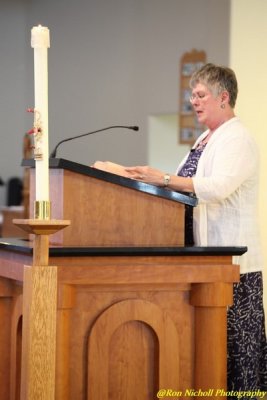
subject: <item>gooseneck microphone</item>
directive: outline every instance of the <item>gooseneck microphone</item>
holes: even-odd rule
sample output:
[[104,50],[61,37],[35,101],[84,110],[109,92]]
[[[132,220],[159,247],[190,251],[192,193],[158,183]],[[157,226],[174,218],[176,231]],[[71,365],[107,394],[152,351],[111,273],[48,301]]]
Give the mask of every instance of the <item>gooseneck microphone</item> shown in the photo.
[[114,125],[116,126],[111,126],[97,130],[82,134],[64,139],[59,142],[54,149],[50,155],[50,158],[55,158],[56,156],[58,147],[63,143],[69,141],[79,138],[96,133],[111,129],[117,128],[121,128],[130,129],[136,131],[140,130],[138,126],[128,126]]

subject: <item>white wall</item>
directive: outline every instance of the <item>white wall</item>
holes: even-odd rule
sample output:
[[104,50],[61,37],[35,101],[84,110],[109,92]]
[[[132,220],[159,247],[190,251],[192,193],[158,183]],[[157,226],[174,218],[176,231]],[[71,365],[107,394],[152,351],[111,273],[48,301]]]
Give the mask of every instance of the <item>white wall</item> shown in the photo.
[[179,120],[177,114],[166,114],[164,115],[154,115],[149,117],[148,122],[148,164],[156,167],[162,171],[165,171],[171,173],[175,173],[178,165],[190,148],[188,145],[181,145],[178,138],[179,126],[178,124]]
[[267,241],[267,180],[266,176],[267,166],[266,147],[267,149],[267,125],[266,121],[267,109],[266,92],[267,94],[267,79],[266,75],[267,67],[267,52],[266,48],[267,26],[266,22],[267,18],[267,4],[266,0],[232,0],[231,5],[231,24],[230,47],[230,64],[236,72],[238,78],[240,90],[236,110],[238,114],[249,128],[255,137],[260,149],[261,157],[260,182],[260,196],[259,205],[262,239],[265,261],[264,270],[265,310],[267,310],[267,275],[266,266],[267,256],[265,244]]
[[178,113],[179,73],[180,56],[193,48],[206,50],[209,60],[228,64],[229,36],[229,0],[166,0],[45,0],[2,0],[0,18],[0,70],[1,96],[0,119],[1,123],[0,172],[4,179],[15,174],[21,174],[22,143],[23,133],[32,126],[32,116],[25,112],[26,108],[33,105],[33,51],[30,46],[31,27],[40,23],[51,30],[51,47],[49,51],[49,132],[50,150],[62,138],[116,124],[140,125],[140,132],[122,131],[110,131],[63,145],[57,154],[61,157],[88,164],[97,159],[108,159],[125,164],[147,163],[148,154],[147,142],[149,115]]

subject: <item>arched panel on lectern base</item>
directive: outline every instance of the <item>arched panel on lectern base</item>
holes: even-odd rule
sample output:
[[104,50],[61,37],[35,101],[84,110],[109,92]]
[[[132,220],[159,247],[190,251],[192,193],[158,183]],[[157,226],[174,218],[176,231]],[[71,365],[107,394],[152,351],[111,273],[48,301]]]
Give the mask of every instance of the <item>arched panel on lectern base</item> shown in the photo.
[[[156,305],[148,301],[137,299],[132,299],[119,302],[106,309],[95,322],[89,335],[88,366],[88,398],[95,400],[111,400],[122,397],[133,398],[133,392],[139,400],[144,400],[155,397],[157,392],[161,388],[179,388],[179,338],[177,330],[169,315]],[[101,384],[104,380],[108,385]]]

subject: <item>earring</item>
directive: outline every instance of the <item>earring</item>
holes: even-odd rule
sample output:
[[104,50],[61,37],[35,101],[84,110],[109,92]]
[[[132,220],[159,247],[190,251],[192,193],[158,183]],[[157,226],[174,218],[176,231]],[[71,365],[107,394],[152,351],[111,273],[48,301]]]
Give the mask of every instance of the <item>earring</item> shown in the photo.
[[225,108],[225,104],[223,102],[221,105],[222,110],[223,109]]

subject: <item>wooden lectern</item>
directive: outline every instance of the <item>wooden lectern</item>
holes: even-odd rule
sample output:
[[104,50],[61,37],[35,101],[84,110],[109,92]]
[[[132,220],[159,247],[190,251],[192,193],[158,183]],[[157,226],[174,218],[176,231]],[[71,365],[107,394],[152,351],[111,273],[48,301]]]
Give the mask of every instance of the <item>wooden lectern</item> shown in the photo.
[[[157,398],[195,398],[198,390],[201,398],[217,399],[219,390],[226,390],[226,309],[232,302],[232,283],[239,281],[239,267],[232,264],[232,255],[242,255],[247,248],[212,248],[184,247],[184,204],[195,206],[196,198],[181,193],[177,193],[100,171],[65,160],[51,160],[50,178],[52,210],[53,218],[71,220],[71,225],[59,234],[51,235],[50,255],[49,264],[57,266],[58,294],[57,301],[56,376],[55,399],[60,400],[153,400]],[[27,289],[24,285],[24,277],[32,262],[32,241],[9,240],[0,242],[0,319],[2,327],[0,331],[0,398],[7,400],[27,400],[20,396],[22,329],[22,303],[27,301]],[[32,177],[31,182],[30,197],[33,202],[34,182]]]
[[[195,206],[197,202],[196,198],[180,193],[174,192],[88,167],[70,161],[59,159],[50,159],[50,198],[52,206],[52,214],[51,218],[71,220],[71,227],[51,236],[51,244],[73,246],[161,246],[178,246],[184,244],[184,204]],[[32,168],[30,178],[30,210],[33,210],[35,177],[35,170]],[[31,161],[24,164],[32,165]]]

